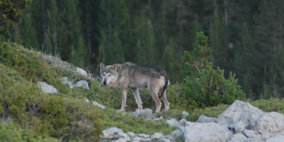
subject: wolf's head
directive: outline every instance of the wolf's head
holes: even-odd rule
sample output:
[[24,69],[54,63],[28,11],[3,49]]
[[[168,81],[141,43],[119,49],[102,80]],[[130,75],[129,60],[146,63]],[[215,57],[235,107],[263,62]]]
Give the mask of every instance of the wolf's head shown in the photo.
[[118,81],[117,78],[118,80],[118,65],[116,64],[111,65],[107,65],[107,66],[102,63],[100,63],[100,75],[102,80],[102,84],[105,85],[107,85],[115,87],[117,85]]

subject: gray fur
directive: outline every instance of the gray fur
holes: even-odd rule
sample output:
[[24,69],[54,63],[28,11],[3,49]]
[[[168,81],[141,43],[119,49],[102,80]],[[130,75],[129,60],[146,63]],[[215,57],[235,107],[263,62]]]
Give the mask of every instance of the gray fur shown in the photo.
[[138,106],[138,109],[142,109],[142,102],[139,93],[139,88],[148,88],[152,97],[156,104],[156,112],[159,112],[161,108],[161,103],[160,98],[162,98],[165,105],[165,110],[169,110],[169,104],[167,100],[166,94],[166,90],[168,83],[168,77],[166,71],[155,67],[142,65],[137,65],[130,62],[127,62],[122,64],[115,64],[106,66],[101,63],[100,66],[100,72],[102,79],[102,83],[114,87],[121,87],[122,99],[121,111],[125,111],[124,110],[126,106],[127,92],[127,88],[132,89]]

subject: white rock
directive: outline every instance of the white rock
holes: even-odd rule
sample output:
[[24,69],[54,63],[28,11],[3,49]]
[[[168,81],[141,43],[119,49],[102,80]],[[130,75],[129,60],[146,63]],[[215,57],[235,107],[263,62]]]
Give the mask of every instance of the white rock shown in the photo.
[[151,135],[151,139],[154,140],[159,140],[163,138],[164,137],[162,133],[156,133],[158,132],[154,133],[155,134]]
[[186,125],[187,120],[183,118],[183,120],[182,118],[179,122],[180,126],[181,126],[185,127]]
[[170,125],[170,126],[179,128],[180,126],[179,122],[174,118],[170,119],[165,121]]
[[91,101],[87,98],[85,98],[85,102],[89,103]]
[[284,135],[278,135],[267,139],[266,142],[284,142]]
[[133,132],[127,132],[127,135],[130,137],[134,137],[136,134]]
[[171,134],[171,136],[175,138],[182,137],[183,137],[183,133],[184,134],[180,129],[178,129],[174,130]]
[[185,131],[184,137],[186,142],[225,142],[229,140],[233,134],[227,129],[224,127],[218,124],[214,123],[197,123],[187,122],[187,125]]
[[201,123],[206,123],[213,122],[217,123],[218,119],[215,117],[209,117],[205,115],[202,114],[202,116],[201,114],[196,122]]
[[184,111],[182,113],[182,118],[186,118],[189,114],[188,112]]
[[70,88],[74,88],[72,87],[74,86],[72,81],[70,81],[68,77],[64,76],[63,78],[62,76],[62,82],[64,85],[68,85]]
[[153,118],[154,121],[160,121],[164,119],[163,116],[158,117],[160,118]]
[[85,89],[89,90],[89,86],[87,81],[85,80],[81,80],[77,82],[76,83],[74,86],[75,87],[81,87]]
[[130,140],[130,138],[128,137],[124,138],[120,138],[116,140],[113,141],[115,142],[129,142]]
[[[283,130],[284,130],[284,115],[276,112],[269,112],[271,113],[266,113],[261,116],[256,122],[255,127],[254,125],[254,130],[262,134],[262,137],[266,138],[270,137]],[[284,139],[283,140],[284,142]]]
[[78,67],[76,67],[76,72],[83,76],[88,77],[88,73],[83,69]]
[[146,119],[150,119],[154,118],[154,115],[152,109],[146,108],[147,109],[143,109],[141,110],[137,109],[135,112],[131,112],[129,115],[129,116],[134,117],[142,117]]
[[218,123],[230,129],[234,132],[241,132],[246,128],[250,129],[255,125],[256,121],[260,116],[264,114],[265,113],[261,110],[253,106],[248,103],[236,100],[232,105],[231,105],[224,111],[218,116]]
[[127,134],[126,134],[120,129],[116,127],[113,127],[103,130],[101,138],[102,137],[104,139],[113,139],[126,138],[128,137]]
[[234,135],[229,142],[248,142],[248,138],[246,137],[242,134],[240,133],[238,133]]
[[103,105],[95,101],[92,101],[92,103],[95,107],[96,106],[101,109],[103,109],[107,108]]
[[37,87],[41,89],[44,93],[49,94],[58,93],[57,89],[51,85],[50,85],[45,82],[38,82],[37,85]]

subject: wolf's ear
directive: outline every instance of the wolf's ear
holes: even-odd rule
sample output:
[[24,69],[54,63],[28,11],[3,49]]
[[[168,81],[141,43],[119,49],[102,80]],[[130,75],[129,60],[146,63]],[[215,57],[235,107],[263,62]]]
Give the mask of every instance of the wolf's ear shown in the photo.
[[118,66],[117,64],[113,64],[111,67],[112,70],[117,70]]
[[102,63],[100,63],[100,69],[105,68],[105,65]]

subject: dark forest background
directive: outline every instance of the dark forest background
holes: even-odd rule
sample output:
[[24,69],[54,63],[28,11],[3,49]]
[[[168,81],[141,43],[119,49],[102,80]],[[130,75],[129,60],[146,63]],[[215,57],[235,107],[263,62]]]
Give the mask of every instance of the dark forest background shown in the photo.
[[212,49],[214,68],[219,67],[225,70],[225,76],[231,71],[236,74],[239,83],[249,98],[254,99],[284,96],[284,30],[284,0],[279,0],[33,0],[26,5],[26,9],[20,15],[20,21],[4,35],[11,41],[16,42],[33,49],[58,56],[64,60],[89,69],[92,72],[96,72],[101,61],[107,64],[120,63],[126,61],[143,64],[151,64],[160,66],[168,71],[172,82],[183,82],[183,57],[184,51],[192,52],[197,31],[203,31],[208,37],[209,44]]

